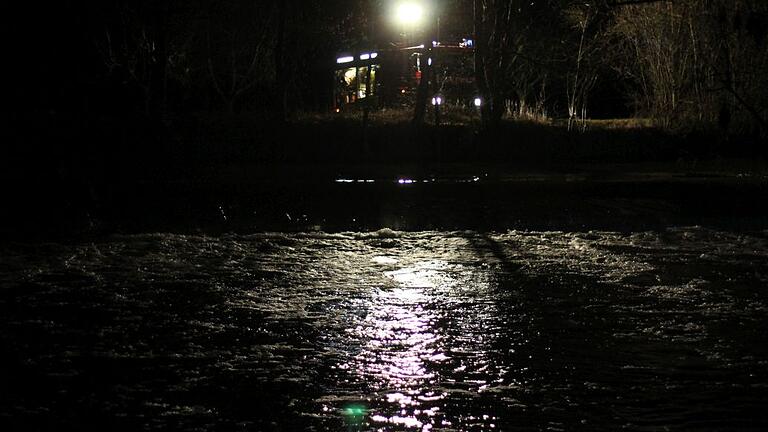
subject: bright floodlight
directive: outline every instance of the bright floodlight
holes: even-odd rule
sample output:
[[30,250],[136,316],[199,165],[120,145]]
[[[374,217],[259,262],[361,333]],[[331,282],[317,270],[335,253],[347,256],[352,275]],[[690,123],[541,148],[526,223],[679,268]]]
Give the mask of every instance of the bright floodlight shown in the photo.
[[397,10],[397,19],[400,23],[412,25],[417,24],[421,21],[424,13],[424,11],[421,5],[414,3],[406,2],[398,5]]
[[481,107],[482,105],[482,99],[479,97],[478,97],[474,99],[474,106],[477,107]]

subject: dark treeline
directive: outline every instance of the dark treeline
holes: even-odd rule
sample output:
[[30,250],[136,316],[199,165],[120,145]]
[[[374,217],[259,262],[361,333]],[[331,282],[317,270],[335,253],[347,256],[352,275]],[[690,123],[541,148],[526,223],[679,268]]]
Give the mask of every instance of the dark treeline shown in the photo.
[[[180,128],[187,116],[223,116],[246,112],[254,120],[279,125],[300,111],[326,111],[329,107],[334,55],[347,49],[384,47],[396,34],[387,18],[393,2],[342,0],[311,2],[292,0],[123,0],[28,2],[4,8],[6,90],[6,114],[15,155],[47,153],[54,161],[73,155],[107,153],[112,157],[129,157],[144,145],[158,153],[167,131]],[[652,117],[663,128],[713,130],[728,134],[765,136],[768,130],[768,3],[761,0],[680,0],[670,1],[604,0],[447,0],[435,3],[444,17],[445,34],[474,34],[477,47],[473,69],[477,90],[485,99],[482,113],[485,126],[492,128],[503,118],[544,115],[568,119],[569,127],[576,127],[589,117]]]
[[38,108],[45,106],[70,109],[83,101],[98,109],[129,111],[161,117],[170,113],[189,111],[259,111],[275,114],[274,106],[264,102],[273,102],[287,91],[293,107],[310,107],[318,103],[309,91],[320,77],[318,67],[327,66],[328,60],[355,29],[344,25],[355,2],[343,1],[329,2],[193,0],[106,0],[90,2],[65,1],[52,4],[27,4],[6,15],[13,37],[10,57],[15,75],[16,99]]
[[[394,36],[387,16],[392,2],[343,0],[308,2],[293,0],[228,1],[224,0],[106,0],[98,2],[28,2],[5,13],[8,34],[7,67],[15,76],[8,84],[16,106],[49,112],[94,109],[102,113],[117,109],[161,118],[177,112],[210,111],[226,112],[247,111],[284,118],[297,110],[328,109],[329,73],[334,55],[341,50],[386,45]],[[477,33],[476,83],[479,90],[488,97],[487,114],[493,119],[515,110],[537,109],[574,119],[591,115],[630,114],[655,117],[667,126],[679,121],[718,122],[724,126],[765,128],[768,90],[764,77],[768,71],[768,3],[760,0],[677,0],[673,1],[601,0],[587,2],[568,0],[447,0],[435,2],[455,35]],[[619,98],[618,102],[602,98],[607,94]]]
[[90,178],[120,177],[119,169],[138,171],[153,164],[162,166],[169,156],[184,151],[174,144],[171,136],[190,124],[189,118],[223,118],[235,113],[248,113],[251,119],[267,124],[281,123],[298,109],[321,110],[329,99],[332,60],[338,48],[355,39],[357,28],[351,17],[360,15],[361,3],[349,1],[310,2],[287,0],[232,1],[228,0],[111,0],[89,1],[65,0],[58,2],[29,1],[3,5],[5,91],[3,99],[6,140],[1,158],[4,172],[33,181],[51,182],[64,178],[82,177],[81,171],[91,171]]
[[586,119],[592,112],[610,116],[620,113],[622,103],[628,110],[627,114],[654,118],[663,127],[719,128],[729,132],[765,134],[768,109],[768,85],[764,78],[768,72],[768,3],[759,0],[591,1],[555,1],[481,0],[477,3],[476,26],[478,30],[478,84],[488,100],[485,114],[495,121],[512,106],[519,112],[529,109],[549,109],[574,121]]
[[[393,35],[387,17],[390,1],[331,0],[322,2],[283,1],[167,0],[106,0],[99,2],[31,2],[7,14],[10,50],[6,58],[16,78],[8,83],[16,106],[49,112],[95,110],[102,114],[115,110],[162,118],[174,113],[202,111],[223,112],[248,111],[284,119],[297,110],[328,109],[329,73],[334,53],[347,48],[383,46]],[[571,118],[628,114],[654,117],[666,126],[681,122],[716,123],[723,127],[765,129],[768,89],[764,77],[768,71],[768,3],[758,0],[595,1],[551,0],[447,0],[436,4],[454,30],[477,33],[476,84],[487,100],[485,114],[491,121],[516,111],[537,110]]]

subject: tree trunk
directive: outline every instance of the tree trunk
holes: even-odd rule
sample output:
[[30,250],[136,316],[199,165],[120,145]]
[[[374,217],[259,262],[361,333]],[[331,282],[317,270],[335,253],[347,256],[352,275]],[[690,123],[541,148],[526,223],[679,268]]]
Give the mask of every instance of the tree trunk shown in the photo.
[[486,121],[489,117],[488,104],[490,96],[485,78],[485,58],[484,54],[485,46],[483,28],[483,6],[481,0],[474,0],[473,7],[474,45],[474,74],[476,86],[481,98],[481,104],[480,109],[482,122],[485,128]]
[[[493,77],[498,76],[499,59],[491,57],[491,35],[499,29],[494,28],[490,30],[487,26],[491,24],[486,19],[486,8],[481,0],[475,0],[474,4],[475,50],[474,67],[476,85],[482,100],[480,111],[483,128],[487,130],[496,128],[500,122],[504,111],[503,98],[495,87]],[[494,20],[493,26],[499,25],[498,20]],[[499,5],[493,5],[495,9]],[[494,13],[498,12],[494,9]]]
[[429,60],[431,53],[431,49],[427,46],[431,45],[431,41],[427,42],[425,40],[424,49],[420,59],[421,71],[421,76],[419,85],[417,89],[415,109],[413,119],[412,121],[414,125],[422,125],[425,119],[427,103],[429,98],[431,67]]
[[275,49],[275,67],[277,86],[277,96],[279,104],[280,114],[279,121],[287,122],[289,114],[288,89],[287,70],[285,61],[286,55],[286,41],[287,13],[288,1],[278,1],[278,20],[277,39]]
[[155,17],[153,28],[156,50],[154,54],[154,60],[151,64],[149,83],[149,92],[151,100],[149,106],[150,115],[157,118],[162,118],[165,116],[167,96],[168,43],[168,36],[167,29],[170,18],[170,9],[168,5],[161,6]]

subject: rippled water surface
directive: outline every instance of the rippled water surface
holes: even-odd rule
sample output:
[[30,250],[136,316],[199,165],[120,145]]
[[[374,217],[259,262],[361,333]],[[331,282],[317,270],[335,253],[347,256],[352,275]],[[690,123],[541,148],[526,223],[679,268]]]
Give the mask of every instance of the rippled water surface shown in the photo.
[[768,232],[730,233],[694,227],[652,232],[518,232],[496,233],[454,232],[224,235],[214,237],[155,234],[112,237],[87,244],[11,244],[0,246],[0,341],[3,345],[0,422],[27,429],[317,430],[767,430],[768,422]]

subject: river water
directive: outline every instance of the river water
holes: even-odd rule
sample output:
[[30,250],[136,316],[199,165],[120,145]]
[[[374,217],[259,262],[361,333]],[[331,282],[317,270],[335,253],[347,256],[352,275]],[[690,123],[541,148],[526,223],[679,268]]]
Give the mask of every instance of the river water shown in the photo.
[[218,235],[135,234],[71,243],[11,243],[0,246],[0,341],[2,345],[0,423],[23,430],[447,430],[767,430],[768,422],[768,231],[737,233],[688,226],[647,232],[399,232]]

